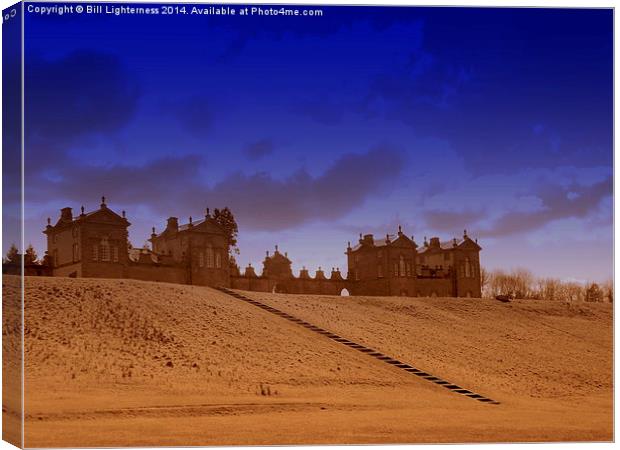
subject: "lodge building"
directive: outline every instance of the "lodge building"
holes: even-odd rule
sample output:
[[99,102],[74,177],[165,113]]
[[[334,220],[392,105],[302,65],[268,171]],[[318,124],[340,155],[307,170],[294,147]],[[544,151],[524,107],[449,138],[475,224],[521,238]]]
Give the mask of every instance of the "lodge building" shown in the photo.
[[79,215],[74,216],[71,207],[63,208],[55,225],[49,220],[44,232],[48,238],[45,262],[52,276],[116,278],[124,278],[209,286],[224,286],[236,289],[297,294],[321,294],[338,295],[344,292],[354,295],[383,296],[420,296],[481,297],[479,252],[482,248],[464,232],[462,238],[442,242],[436,237],[424,241],[420,248],[412,237],[404,234],[400,226],[397,233],[377,239],[371,234],[361,235],[353,247],[350,242],[345,251],[348,266],[345,277],[338,268],[332,268],[328,277],[320,267],[312,277],[305,266],[296,277],[287,253],[281,253],[277,246],[272,254],[266,252],[261,275],[249,264],[242,274],[237,266],[230,263],[228,238],[225,230],[207,210],[203,218],[195,221],[190,217],[188,223],[180,225],[177,217],[169,217],[163,232],[157,233],[153,227],[149,247],[132,249],[128,239],[129,222],[123,210],[120,215],[108,207],[103,197],[99,209],[86,213],[83,206]]

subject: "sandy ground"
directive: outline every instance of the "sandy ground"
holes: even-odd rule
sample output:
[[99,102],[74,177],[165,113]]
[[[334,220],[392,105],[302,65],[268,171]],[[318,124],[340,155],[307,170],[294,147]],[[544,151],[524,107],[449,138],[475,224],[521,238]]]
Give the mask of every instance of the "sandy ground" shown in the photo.
[[[339,344],[267,312],[209,288],[123,280],[30,278],[26,279],[25,352],[25,445],[31,447],[155,445],[466,442],[612,440],[612,307],[608,305],[550,303],[525,301],[507,304],[483,300],[296,296],[244,293],[308,321],[424,369],[433,374],[500,401],[501,405],[489,405],[461,396]],[[7,334],[13,314],[5,312],[3,346],[14,346],[15,334]],[[14,288],[19,279],[5,276],[5,289]],[[3,398],[3,409],[16,409],[10,398]]]

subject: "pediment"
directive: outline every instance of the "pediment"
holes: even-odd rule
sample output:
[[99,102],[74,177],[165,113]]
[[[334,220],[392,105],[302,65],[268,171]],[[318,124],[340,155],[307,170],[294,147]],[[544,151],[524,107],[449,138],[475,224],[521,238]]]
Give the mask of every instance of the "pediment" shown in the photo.
[[204,221],[193,227],[193,231],[196,231],[205,233],[220,234],[225,235],[226,233],[222,226],[220,225],[212,219]]
[[129,222],[124,218],[120,216],[113,211],[109,209],[100,209],[82,217],[78,216],[78,220],[84,222],[101,223],[112,224],[122,226],[128,226]]
[[482,248],[474,241],[468,237],[466,237],[458,246],[459,249],[466,250],[480,251]]
[[408,237],[406,235],[402,234],[402,235],[398,237],[393,241],[391,243],[392,246],[403,248],[417,248],[417,244],[412,240]]

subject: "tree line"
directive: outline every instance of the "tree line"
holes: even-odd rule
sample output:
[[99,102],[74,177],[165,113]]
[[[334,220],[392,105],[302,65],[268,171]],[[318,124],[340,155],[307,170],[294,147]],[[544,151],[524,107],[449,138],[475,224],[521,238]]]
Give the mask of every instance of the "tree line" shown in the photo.
[[595,302],[613,302],[613,284],[611,280],[599,284],[594,282],[582,283],[561,280],[557,278],[541,277],[535,277],[529,270],[521,268],[514,269],[508,272],[501,270],[487,271],[484,267],[481,271],[481,281],[483,297],[492,298],[499,296],[507,296],[511,298],[545,300],[554,300],[574,302],[580,301]]

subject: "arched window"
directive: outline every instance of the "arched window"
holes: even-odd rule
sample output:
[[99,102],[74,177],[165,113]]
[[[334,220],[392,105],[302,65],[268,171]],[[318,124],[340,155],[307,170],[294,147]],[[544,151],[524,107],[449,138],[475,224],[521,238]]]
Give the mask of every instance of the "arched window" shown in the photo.
[[400,255],[399,262],[399,268],[401,278],[406,276],[406,266],[405,259],[403,255]]
[[472,276],[471,269],[471,263],[469,259],[469,258],[466,257],[465,260],[465,277],[468,278]]
[[341,291],[340,295],[343,296],[350,296],[350,295],[349,291],[345,288],[344,287]]

